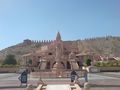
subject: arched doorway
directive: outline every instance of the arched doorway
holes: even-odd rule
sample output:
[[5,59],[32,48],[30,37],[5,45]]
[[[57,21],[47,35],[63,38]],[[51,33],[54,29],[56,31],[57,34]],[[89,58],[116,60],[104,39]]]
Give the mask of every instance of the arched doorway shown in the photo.
[[61,69],[65,69],[65,64],[63,62],[59,62],[57,66],[56,60],[52,65],[52,68],[57,68],[57,67]]
[[46,69],[50,69],[50,61],[48,61],[46,65]]
[[53,68],[56,62],[56,61],[52,64],[52,68]]
[[77,61],[77,63],[80,69],[82,69],[83,63],[81,61]]
[[64,70],[65,69],[65,65],[62,61],[61,63]]
[[67,61],[67,69],[71,69],[71,66],[69,61]]

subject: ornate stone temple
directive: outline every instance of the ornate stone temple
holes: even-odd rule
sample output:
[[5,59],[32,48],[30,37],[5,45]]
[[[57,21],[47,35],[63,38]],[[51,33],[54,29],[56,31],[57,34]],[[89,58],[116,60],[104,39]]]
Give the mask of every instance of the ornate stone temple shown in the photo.
[[61,40],[61,36],[59,32],[58,31],[56,38],[57,39],[52,42],[48,44],[43,46],[37,50],[32,52],[28,54],[23,55],[22,59],[23,61],[22,60],[22,65],[27,67],[33,71],[49,71],[58,73],[68,70],[80,70],[82,65],[82,61],[83,62],[78,55],[79,53],[77,45],[76,41],[75,43],[74,41],[71,45],[71,42],[67,41],[69,42],[64,42]]

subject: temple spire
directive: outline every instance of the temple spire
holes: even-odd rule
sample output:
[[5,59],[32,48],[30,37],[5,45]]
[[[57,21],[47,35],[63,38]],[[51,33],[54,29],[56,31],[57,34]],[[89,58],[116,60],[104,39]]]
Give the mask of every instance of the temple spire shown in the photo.
[[58,31],[56,38],[57,41],[61,41],[61,36],[59,32]]

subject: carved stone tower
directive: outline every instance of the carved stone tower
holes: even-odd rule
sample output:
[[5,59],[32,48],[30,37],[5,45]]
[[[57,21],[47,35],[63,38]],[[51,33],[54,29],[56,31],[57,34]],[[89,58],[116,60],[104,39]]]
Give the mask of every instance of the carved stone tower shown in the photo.
[[53,71],[54,71],[60,75],[60,72],[63,72],[60,70],[63,70],[65,68],[63,64],[61,63],[62,59],[61,57],[63,56],[63,46],[61,38],[59,31],[57,34],[56,41],[56,47],[55,45],[56,49],[56,50],[55,54],[56,52],[55,56],[55,60],[56,62],[53,67]]
[[61,41],[61,36],[59,32],[58,32],[56,37],[56,41]]

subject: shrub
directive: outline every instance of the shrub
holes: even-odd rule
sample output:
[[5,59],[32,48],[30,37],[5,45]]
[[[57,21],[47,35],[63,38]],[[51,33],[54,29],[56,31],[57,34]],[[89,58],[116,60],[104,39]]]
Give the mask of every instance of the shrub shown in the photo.
[[119,67],[120,65],[120,61],[113,62],[109,61],[104,61],[100,62],[96,62],[95,65],[95,66],[100,67]]
[[99,67],[101,63],[102,62],[97,62],[96,61],[95,66]]
[[10,65],[6,64],[4,65],[0,65],[0,68],[13,68],[11,67],[17,68],[21,66],[17,65]]
[[10,65],[16,65],[17,63],[17,62],[14,55],[9,54],[9,56],[8,54],[3,62],[3,65],[7,65],[5,64]]

